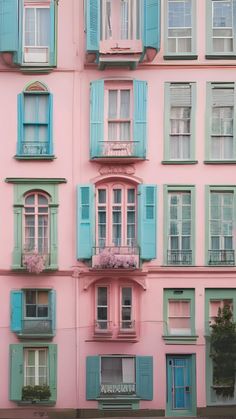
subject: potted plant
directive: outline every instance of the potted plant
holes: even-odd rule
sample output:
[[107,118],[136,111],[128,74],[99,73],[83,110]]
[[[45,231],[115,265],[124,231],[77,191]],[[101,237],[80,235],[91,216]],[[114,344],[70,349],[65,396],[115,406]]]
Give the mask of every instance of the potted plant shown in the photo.
[[32,252],[34,253],[29,253],[24,255],[23,262],[24,265],[28,271],[28,272],[33,273],[39,274],[40,273],[45,269],[45,256],[36,252]]
[[99,255],[99,257],[96,265],[95,268],[106,269],[135,269],[137,266],[137,262],[134,256],[132,255],[120,255],[115,253],[110,249],[104,249]]
[[229,305],[225,305],[223,309],[219,308],[215,323],[211,325],[212,331],[210,337],[211,352],[210,353],[213,363],[213,388],[218,396],[222,396],[224,398],[232,398],[234,395],[236,364],[236,324],[232,320],[232,312]]
[[48,385],[37,385],[33,386],[27,385],[29,386],[24,386],[22,389],[22,400],[25,401],[29,401],[33,402],[49,400],[51,395],[50,389]]

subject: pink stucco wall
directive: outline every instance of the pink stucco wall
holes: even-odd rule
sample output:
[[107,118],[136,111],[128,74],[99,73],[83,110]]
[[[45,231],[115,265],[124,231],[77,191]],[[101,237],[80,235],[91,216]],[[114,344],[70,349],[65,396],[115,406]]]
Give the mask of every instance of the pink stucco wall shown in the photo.
[[[97,402],[86,402],[85,387],[85,360],[87,355],[112,354],[152,355],[154,360],[154,397],[152,402],[141,402],[140,407],[144,409],[165,409],[166,380],[165,354],[196,354],[197,372],[197,407],[206,406],[205,383],[204,288],[235,288],[236,268],[223,269],[204,268],[205,224],[205,185],[235,185],[234,165],[204,165],[205,150],[206,81],[234,82],[236,67],[234,61],[205,60],[205,0],[197,0],[197,15],[202,18],[197,20],[197,43],[198,59],[194,61],[163,61],[163,45],[153,63],[140,65],[136,71],[118,69],[99,71],[95,65],[85,65],[85,37],[83,19],[83,0],[60,0],[58,22],[58,67],[49,74],[24,74],[8,67],[0,59],[1,119],[0,191],[1,195],[0,232],[1,241],[0,266],[0,329],[1,381],[0,408],[13,408],[16,404],[8,401],[9,363],[9,344],[18,342],[17,338],[10,330],[10,290],[22,288],[54,288],[57,293],[57,330],[53,343],[58,343],[58,387],[57,408],[97,408]],[[147,80],[148,86],[148,152],[146,161],[134,163],[134,175],[127,177],[141,182],[157,184],[159,189],[157,235],[158,259],[144,265],[146,272],[146,290],[135,283],[139,304],[140,335],[137,342],[97,342],[91,339],[91,331],[94,321],[94,285],[83,290],[86,279],[86,266],[76,260],[76,184],[99,182],[102,177],[99,172],[100,164],[89,161],[89,94],[90,80],[113,77]],[[59,274],[34,276],[11,273],[14,230],[13,219],[13,185],[4,182],[5,177],[27,177],[66,178],[67,183],[58,186],[59,194],[58,226]],[[17,94],[23,90],[26,84],[34,80],[39,80],[46,84],[54,99],[53,126],[54,150],[57,159],[51,161],[15,161],[17,134]],[[176,185],[187,184],[196,186],[196,267],[179,269],[163,268],[163,188],[165,184]],[[164,82],[195,82],[197,95],[196,118],[196,159],[198,163],[194,165],[163,165],[164,129]],[[163,339],[163,288],[195,288],[196,326],[197,342],[193,345],[166,345]],[[74,266],[85,271],[83,275],[73,275]],[[94,274],[94,282],[103,278]]]

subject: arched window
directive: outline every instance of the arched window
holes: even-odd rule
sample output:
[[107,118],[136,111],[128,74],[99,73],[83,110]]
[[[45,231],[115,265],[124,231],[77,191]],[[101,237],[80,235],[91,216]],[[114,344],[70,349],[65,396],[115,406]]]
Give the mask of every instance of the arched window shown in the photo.
[[115,246],[127,246],[132,247],[136,246],[136,190],[135,186],[131,184],[115,183],[100,184],[97,189],[96,200],[97,198],[96,213],[96,244],[98,247]]
[[25,195],[24,210],[24,247],[25,253],[35,251],[41,254],[45,255],[49,253],[49,212],[48,199],[47,195],[40,192],[33,192]]
[[35,159],[42,158],[52,158],[52,96],[45,85],[39,82],[34,82],[27,86],[22,93],[18,95],[18,138],[17,157],[20,158]]

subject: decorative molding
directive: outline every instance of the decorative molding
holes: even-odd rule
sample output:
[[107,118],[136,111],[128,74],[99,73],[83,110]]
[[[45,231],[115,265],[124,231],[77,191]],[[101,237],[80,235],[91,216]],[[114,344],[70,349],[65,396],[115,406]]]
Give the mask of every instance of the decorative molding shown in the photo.
[[7,183],[20,184],[33,184],[31,183],[38,184],[54,184],[67,183],[67,180],[64,178],[5,178],[5,182]]
[[99,173],[102,175],[124,175],[133,175],[135,172],[135,167],[132,165],[114,165],[110,166],[104,165],[99,168]]
[[92,277],[91,275],[91,271],[86,273],[87,272],[81,272],[79,276],[83,276],[81,275],[82,273],[84,277],[83,280],[83,288],[85,291],[94,283],[105,278],[107,280],[109,279],[113,281],[115,280],[120,281],[118,280],[124,281],[124,279],[130,281],[135,282],[139,285],[145,290],[147,289],[146,278],[146,274],[140,276],[136,274],[133,275],[129,272],[125,272],[125,270],[116,270],[112,269],[107,272],[107,270],[100,272],[100,274],[97,272],[92,273]]

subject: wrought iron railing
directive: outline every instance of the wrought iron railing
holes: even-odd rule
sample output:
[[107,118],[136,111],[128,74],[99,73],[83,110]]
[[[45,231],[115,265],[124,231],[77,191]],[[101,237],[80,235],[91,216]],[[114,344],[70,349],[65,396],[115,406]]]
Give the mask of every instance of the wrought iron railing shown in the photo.
[[118,383],[114,384],[101,384],[100,387],[100,393],[103,394],[127,394],[135,394],[136,392],[136,384],[134,383]]
[[209,250],[209,265],[235,265],[235,251],[233,250]]
[[167,264],[170,265],[191,265],[192,263],[192,250],[168,250],[167,255]]
[[25,141],[20,144],[20,154],[29,156],[32,155],[48,155],[49,153],[49,144],[48,142],[32,141]]
[[122,320],[119,324],[119,332],[121,333],[134,332],[135,330],[135,320]]
[[143,157],[142,154],[139,149],[139,143],[136,141],[100,141],[99,144],[98,157],[131,157]]
[[24,319],[22,322],[22,331],[23,333],[31,335],[36,334],[50,334],[53,332],[52,327],[52,321],[53,320],[36,318],[37,319]]
[[107,320],[96,320],[95,323],[95,332],[98,333],[105,333],[111,331],[111,328],[112,322]]

